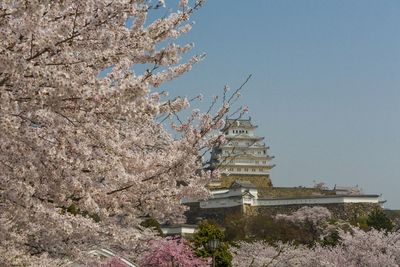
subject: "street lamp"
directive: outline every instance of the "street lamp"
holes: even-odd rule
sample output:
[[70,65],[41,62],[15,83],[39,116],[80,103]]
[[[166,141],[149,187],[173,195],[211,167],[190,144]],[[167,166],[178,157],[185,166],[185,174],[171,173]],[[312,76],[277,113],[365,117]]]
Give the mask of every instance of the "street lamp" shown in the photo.
[[215,252],[218,248],[220,244],[220,241],[217,239],[209,239],[208,242],[208,247],[209,249],[212,253],[212,267],[215,267]]

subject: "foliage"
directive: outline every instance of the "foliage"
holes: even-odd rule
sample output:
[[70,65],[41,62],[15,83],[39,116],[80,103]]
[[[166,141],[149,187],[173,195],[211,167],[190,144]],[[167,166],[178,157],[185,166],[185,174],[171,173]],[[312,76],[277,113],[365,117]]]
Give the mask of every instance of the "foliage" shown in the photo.
[[267,215],[260,214],[258,215],[249,217],[239,216],[241,217],[231,216],[227,217],[224,223],[226,238],[229,242],[242,240],[245,241],[260,240],[264,240],[269,243],[273,244],[279,241],[286,242],[293,242],[297,244],[311,244],[314,240],[307,228],[302,225],[296,224],[292,222],[283,220],[277,220],[274,218]]
[[377,209],[373,211],[368,215],[366,222],[368,226],[378,230],[386,231],[390,231],[392,230],[394,226],[392,222],[385,212],[381,209]]
[[208,241],[212,239],[216,239],[220,241],[220,245],[215,252],[216,266],[221,267],[227,267],[231,266],[232,255],[230,253],[228,244],[224,242],[225,238],[224,232],[220,229],[214,224],[207,221],[204,221],[198,225],[198,231],[194,235],[192,241],[196,250],[196,255],[203,257],[211,257],[212,253],[208,246]]
[[216,239],[220,241],[221,242],[223,242],[225,237],[223,231],[217,227],[217,225],[212,223],[208,221],[202,221],[198,226],[198,230],[194,235],[192,241],[196,249],[196,253],[200,256],[205,257],[211,256],[210,252],[207,247],[208,241],[208,240],[212,239]]
[[185,239],[181,238],[168,237],[164,239],[151,241],[149,251],[145,253],[141,256],[140,262],[140,266],[147,267],[151,267],[155,266],[160,267],[204,267],[208,266],[208,259],[204,259],[196,256],[189,244]]
[[[274,244],[279,241],[284,242],[291,242],[295,244],[312,245],[319,241],[324,228],[328,224],[328,220],[331,216],[328,209],[320,207],[302,207],[290,215],[284,214],[279,214],[275,217],[271,217],[267,215],[261,214],[255,216],[247,217],[237,214],[229,215],[224,222],[224,226],[226,230],[227,241],[249,240],[264,240],[270,244]],[[330,239],[329,235],[326,235],[326,238]]]
[[228,241],[241,240],[245,240],[247,236],[246,233],[248,233],[248,222],[250,218],[251,217],[243,216],[240,211],[236,213],[232,213],[227,215],[224,220],[222,225],[224,226],[225,230],[225,239]]
[[[331,224],[322,231],[324,232],[319,241],[319,244],[323,246],[335,246],[341,243],[341,238],[339,232],[340,229],[344,230],[337,225]],[[349,226],[348,223],[347,226]]]
[[400,229],[400,210],[393,210],[385,209],[384,211],[389,218],[392,222],[394,226],[394,230],[396,229]]
[[365,231],[368,231],[370,228],[367,223],[367,216],[355,216],[352,218],[350,218],[349,223],[354,226],[359,228]]
[[[205,197],[208,193],[205,186],[214,174],[203,170],[202,159],[198,154],[225,140],[215,131],[223,126],[223,120],[236,96],[237,91],[217,103],[213,103],[215,114],[194,110],[187,120],[176,119],[178,112],[188,107],[191,101],[183,97],[169,98],[162,88],[164,82],[175,79],[191,69],[203,57],[196,55],[181,63],[181,58],[191,49],[192,45],[177,45],[174,40],[191,29],[190,16],[203,2],[198,0],[191,7],[186,0],[180,1],[176,11],[169,7],[162,17],[151,20],[149,15],[164,6],[160,1],[125,0],[115,1],[94,0],[82,1],[71,0],[57,1],[0,1],[0,146],[0,266],[21,265],[54,266],[71,261],[86,261],[86,251],[94,247],[110,248],[132,259],[141,252],[143,243],[154,236],[154,232],[139,226],[141,218],[150,216],[160,221],[182,221],[185,208],[178,201],[184,197]],[[178,133],[176,138],[166,131],[165,122]],[[109,69],[105,77],[99,78],[99,72]],[[133,21],[132,27],[126,28],[128,18]]]

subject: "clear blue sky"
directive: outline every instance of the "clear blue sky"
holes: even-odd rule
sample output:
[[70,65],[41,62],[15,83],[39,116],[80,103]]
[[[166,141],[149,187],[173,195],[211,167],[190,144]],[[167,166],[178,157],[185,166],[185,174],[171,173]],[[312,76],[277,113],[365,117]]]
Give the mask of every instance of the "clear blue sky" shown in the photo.
[[191,96],[201,91],[206,96],[220,94],[225,83],[235,89],[251,72],[254,76],[247,85],[240,103],[249,105],[249,114],[259,126],[259,134],[266,137],[266,143],[271,147],[270,154],[276,156],[273,163],[277,165],[272,172],[272,180],[275,186],[311,186],[314,180],[323,181],[330,185],[360,185],[366,193],[382,193],[387,202],[386,207],[400,209],[400,66],[400,1],[368,0],[303,1],[270,0],[246,1],[210,0],[192,17],[196,22],[192,31],[184,37],[184,41],[196,43],[195,53],[207,53],[206,59],[195,66],[190,73],[166,85],[173,93]]

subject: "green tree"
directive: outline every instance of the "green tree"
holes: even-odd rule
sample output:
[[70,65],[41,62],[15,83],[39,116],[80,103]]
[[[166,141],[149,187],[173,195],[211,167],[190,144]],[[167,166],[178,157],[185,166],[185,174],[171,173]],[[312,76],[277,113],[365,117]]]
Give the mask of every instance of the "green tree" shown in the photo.
[[216,267],[232,267],[232,256],[229,251],[229,245],[224,242],[225,238],[224,231],[218,228],[217,225],[207,221],[203,221],[199,226],[198,232],[194,234],[192,241],[196,251],[196,255],[203,257],[211,257],[212,253],[208,246],[208,241],[212,239],[216,239],[220,241],[220,245],[215,252]]
[[369,214],[367,220],[367,224],[368,226],[376,229],[379,230],[391,231],[393,228],[393,224],[392,222],[384,211],[380,209],[376,209]]
[[336,230],[335,230],[328,235],[323,238],[320,243],[323,246],[330,246],[332,247],[337,245],[340,244],[341,240],[341,238],[339,232]]
[[229,242],[240,240],[245,240],[247,237],[248,229],[247,231],[248,223],[249,219],[245,216],[243,216],[239,211],[238,213],[230,214],[226,216],[222,225],[224,226],[225,230],[224,235],[225,233],[225,240]]

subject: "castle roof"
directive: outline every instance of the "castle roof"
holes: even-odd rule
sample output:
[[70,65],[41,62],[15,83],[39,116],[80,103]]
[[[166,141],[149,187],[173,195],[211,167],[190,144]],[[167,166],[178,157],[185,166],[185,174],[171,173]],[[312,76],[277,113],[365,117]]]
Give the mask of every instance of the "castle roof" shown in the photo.
[[228,119],[226,120],[226,124],[224,128],[224,130],[225,130],[232,127],[249,128],[256,128],[257,126],[252,124],[251,122],[251,118],[250,117],[247,119]]
[[249,181],[245,181],[237,180],[235,182],[234,181],[230,187],[231,188],[246,188],[250,189],[257,188],[256,186]]
[[231,135],[226,135],[226,139],[229,140],[255,140],[260,141],[264,139],[264,137],[258,136],[251,136],[247,134],[238,134],[233,136]]

